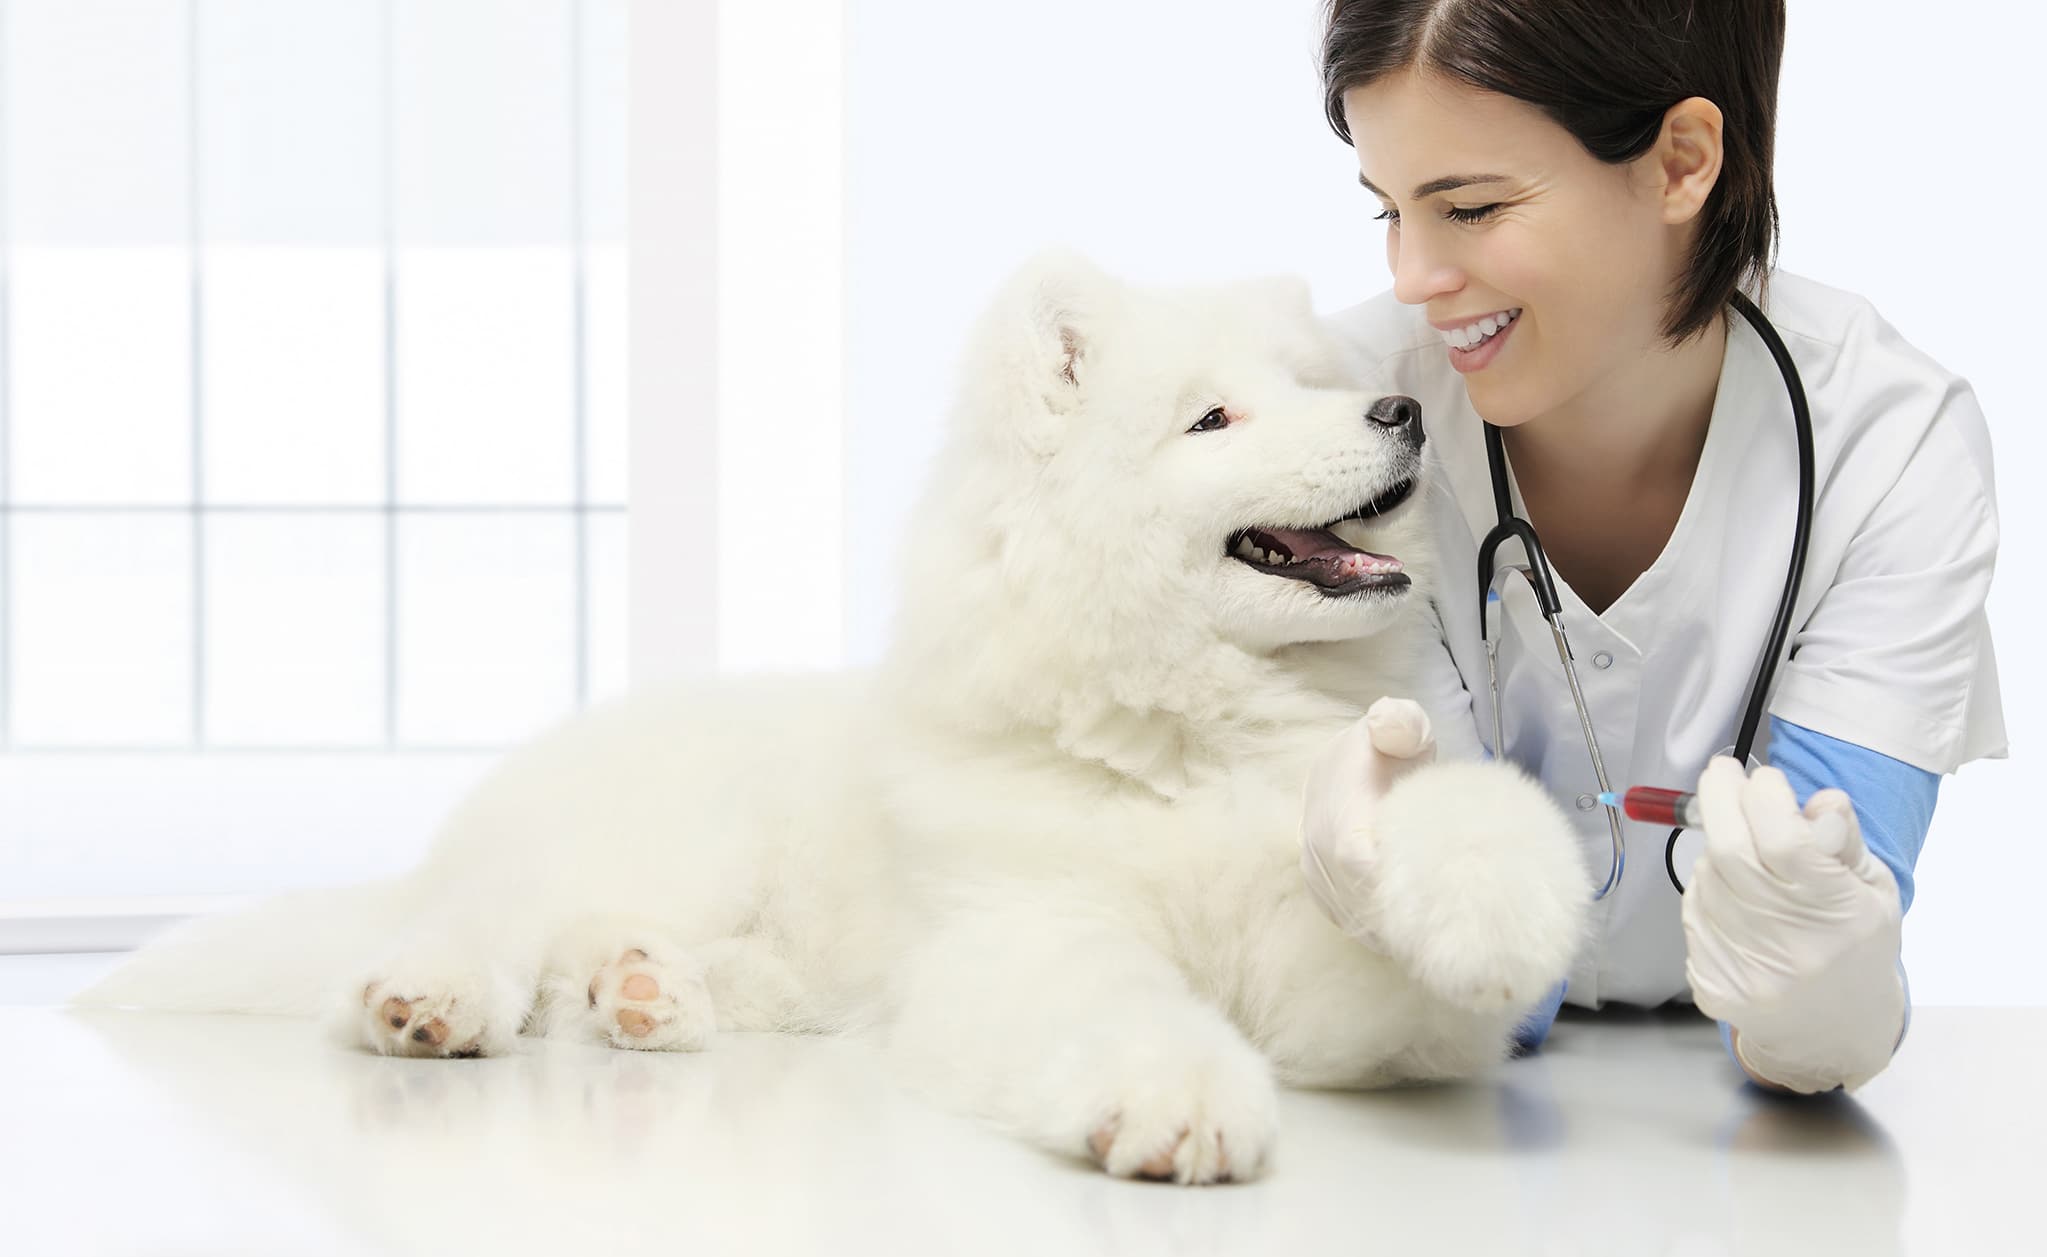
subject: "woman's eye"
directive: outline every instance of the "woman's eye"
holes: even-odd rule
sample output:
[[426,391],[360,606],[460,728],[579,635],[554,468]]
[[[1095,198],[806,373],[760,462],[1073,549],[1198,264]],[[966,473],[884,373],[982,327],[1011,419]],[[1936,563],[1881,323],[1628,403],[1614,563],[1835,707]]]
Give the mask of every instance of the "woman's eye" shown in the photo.
[[1221,429],[1227,426],[1228,418],[1223,408],[1217,407],[1209,411],[1195,424],[1187,430],[1191,433]]
[[[1489,205],[1468,209],[1451,208],[1448,212],[1448,216],[1460,222],[1473,223],[1484,220],[1502,207],[1496,203]],[[1390,221],[1397,225],[1400,219],[1397,212],[1389,209],[1376,216],[1374,221]]]

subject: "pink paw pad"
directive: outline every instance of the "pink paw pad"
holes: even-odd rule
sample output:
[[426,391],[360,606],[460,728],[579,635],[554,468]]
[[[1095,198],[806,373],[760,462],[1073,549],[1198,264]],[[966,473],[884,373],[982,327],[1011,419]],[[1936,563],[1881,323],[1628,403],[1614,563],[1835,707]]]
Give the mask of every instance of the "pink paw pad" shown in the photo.
[[700,984],[695,992],[643,949],[631,947],[593,976],[587,990],[589,1008],[597,1019],[599,1032],[612,1046],[649,1049],[701,1047],[708,1031],[699,1027],[708,1018],[682,1006],[691,994],[702,995]]

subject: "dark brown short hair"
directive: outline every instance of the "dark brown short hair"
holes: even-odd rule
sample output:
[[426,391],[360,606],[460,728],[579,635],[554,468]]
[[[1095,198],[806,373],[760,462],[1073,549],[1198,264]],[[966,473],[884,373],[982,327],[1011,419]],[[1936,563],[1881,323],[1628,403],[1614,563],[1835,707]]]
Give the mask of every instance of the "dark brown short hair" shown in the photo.
[[1722,169],[1705,205],[1692,256],[1672,289],[1662,333],[1672,345],[1681,344],[1723,314],[1733,292],[1751,275],[1765,285],[1780,232],[1772,171],[1777,89],[1785,32],[1785,0],[1328,0],[1321,58],[1327,119],[1340,138],[1352,142],[1342,108],[1344,92],[1411,67],[1528,102],[1562,126],[1596,159],[1617,166],[1652,148],[1668,108],[1691,96],[1706,97],[1722,111]]

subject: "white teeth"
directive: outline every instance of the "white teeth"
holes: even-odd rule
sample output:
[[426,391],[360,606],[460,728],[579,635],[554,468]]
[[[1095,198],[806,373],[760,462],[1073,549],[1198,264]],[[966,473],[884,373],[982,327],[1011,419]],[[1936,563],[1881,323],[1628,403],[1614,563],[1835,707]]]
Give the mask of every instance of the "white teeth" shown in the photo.
[[1454,348],[1469,349],[1481,343],[1515,320],[1521,311],[1518,307],[1489,316],[1465,327],[1441,333],[1446,342]]
[[[1400,573],[1404,570],[1400,560],[1369,557],[1362,553],[1352,553],[1335,560],[1338,565],[1357,575],[1374,575]],[[1242,537],[1231,552],[1234,556],[1272,566],[1289,566],[1300,565],[1310,561],[1307,557],[1285,555],[1275,550],[1269,551],[1251,542],[1248,537]]]
[[1284,565],[1301,562],[1300,558],[1286,556],[1277,551],[1269,551],[1253,543],[1248,537],[1240,538],[1232,553],[1234,556],[1272,565]]
[[1365,574],[1388,574],[1400,572],[1404,569],[1397,560],[1387,560],[1375,558],[1367,558],[1361,555],[1349,558],[1349,565],[1353,570]]

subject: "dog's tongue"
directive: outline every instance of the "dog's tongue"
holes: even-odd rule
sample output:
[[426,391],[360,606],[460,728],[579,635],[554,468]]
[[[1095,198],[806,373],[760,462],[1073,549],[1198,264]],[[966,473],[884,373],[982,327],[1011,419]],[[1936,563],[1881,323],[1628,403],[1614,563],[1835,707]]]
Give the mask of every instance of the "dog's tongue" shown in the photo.
[[1390,570],[1399,571],[1401,565],[1397,558],[1360,550],[1345,543],[1328,529],[1297,530],[1270,528],[1251,529],[1251,538],[1266,549],[1282,551],[1290,558],[1329,564],[1339,572],[1361,575]]

